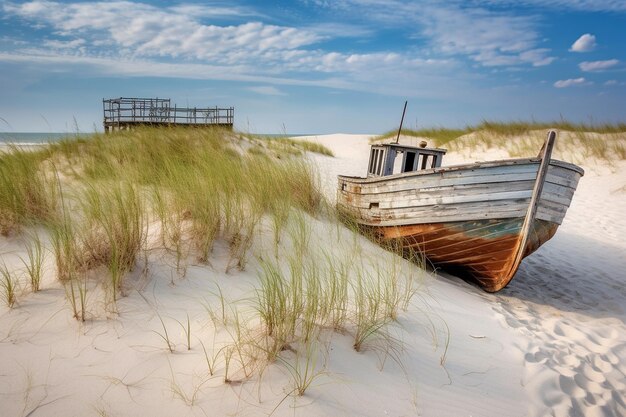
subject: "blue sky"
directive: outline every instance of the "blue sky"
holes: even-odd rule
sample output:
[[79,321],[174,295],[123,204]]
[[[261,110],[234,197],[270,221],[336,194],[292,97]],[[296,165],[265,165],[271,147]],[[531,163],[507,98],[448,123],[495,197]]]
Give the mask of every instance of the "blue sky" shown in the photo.
[[413,128],[437,126],[457,127],[486,120],[555,120],[561,118],[583,122],[626,122],[626,0],[435,0],[413,1],[383,0],[301,0],[262,2],[241,0],[193,2],[132,1],[40,1],[18,2],[0,0],[0,131],[84,131],[101,130],[102,98],[126,96],[168,97],[181,106],[234,106],[237,129],[257,133],[379,133],[397,127],[404,100],[410,101],[404,126]]

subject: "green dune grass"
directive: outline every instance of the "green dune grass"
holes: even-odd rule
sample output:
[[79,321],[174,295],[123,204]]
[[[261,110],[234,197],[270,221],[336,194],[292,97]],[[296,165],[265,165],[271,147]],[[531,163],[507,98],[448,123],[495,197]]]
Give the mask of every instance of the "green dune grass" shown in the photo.
[[[458,129],[453,129],[444,127],[417,129],[402,129],[401,135],[419,138],[426,138],[432,141],[431,146],[444,147],[454,150],[463,148],[488,147],[496,147],[508,150],[511,156],[527,156],[538,150],[545,137],[545,133],[550,129],[557,129],[560,133],[560,138],[557,144],[558,151],[562,153],[574,153],[576,149],[582,149],[582,158],[595,157],[607,160],[626,160],[626,124],[575,123],[564,120],[550,122],[533,122],[518,121],[506,122],[484,121],[479,124]],[[398,130],[393,130],[372,138],[372,142],[395,139]]]

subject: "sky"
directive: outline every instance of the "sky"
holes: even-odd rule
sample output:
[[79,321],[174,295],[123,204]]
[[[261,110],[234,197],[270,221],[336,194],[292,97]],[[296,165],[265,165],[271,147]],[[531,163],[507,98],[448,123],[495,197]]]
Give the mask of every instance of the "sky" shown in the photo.
[[0,132],[65,132],[102,130],[102,99],[117,97],[167,97],[180,106],[235,107],[235,128],[249,133],[381,133],[398,127],[405,99],[408,103],[404,126],[409,128],[438,127],[461,127],[487,120],[503,121],[520,120],[552,121],[562,119],[584,123],[626,122],[626,0],[439,0],[405,1],[396,0],[188,1],[39,1],[17,2],[0,0]]

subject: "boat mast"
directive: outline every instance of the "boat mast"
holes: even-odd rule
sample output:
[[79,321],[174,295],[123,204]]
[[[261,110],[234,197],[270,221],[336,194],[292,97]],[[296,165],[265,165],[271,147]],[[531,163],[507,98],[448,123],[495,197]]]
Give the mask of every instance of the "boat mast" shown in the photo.
[[404,118],[407,105],[408,101],[405,101],[404,107],[401,120],[400,125],[395,143],[398,144],[400,136]]

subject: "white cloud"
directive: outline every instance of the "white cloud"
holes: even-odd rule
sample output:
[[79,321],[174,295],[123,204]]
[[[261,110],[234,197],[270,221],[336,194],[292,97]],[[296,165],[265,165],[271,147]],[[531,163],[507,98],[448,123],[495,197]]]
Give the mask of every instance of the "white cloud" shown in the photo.
[[84,46],[86,40],[82,39],[75,39],[70,41],[52,40],[47,40],[43,42],[43,46],[53,49],[75,49]]
[[608,69],[617,65],[620,62],[616,59],[609,59],[611,60],[595,61],[585,61],[579,64],[579,66],[582,71],[590,72],[595,71],[600,71]]
[[180,78],[204,80],[221,80],[269,83],[280,85],[294,85],[339,88],[351,88],[350,84],[338,79],[332,78],[313,80],[292,79],[278,76],[252,75],[217,65],[193,63],[164,63],[139,59],[127,60],[116,57],[102,57],[71,55],[66,53],[53,53],[49,51],[40,51],[33,50],[23,53],[10,53],[0,52],[0,62],[35,64],[48,70],[81,67],[88,67],[97,74],[146,77],[146,76]]
[[249,90],[262,95],[281,96],[283,96],[287,94],[273,86],[255,86],[253,87],[249,87],[248,90]]
[[535,21],[532,17],[516,16],[494,12],[479,8],[459,8],[450,6],[445,8],[441,7],[432,8],[424,14],[422,21],[424,25],[424,33],[428,35],[436,48],[446,53],[455,54],[466,54],[476,61],[486,66],[498,66],[517,65],[529,63],[535,66],[547,65],[555,59],[549,56],[549,49],[536,47],[539,42],[539,36],[534,27]]
[[[258,22],[247,22],[239,25],[223,26],[201,24],[198,18],[212,14],[212,9],[202,6],[179,6],[163,8],[141,3],[133,3],[124,1],[63,4],[39,0],[21,4],[4,4],[4,11],[35,23],[50,25],[57,35],[69,38],[78,36],[89,41],[93,47],[111,46],[122,47],[122,52],[130,56],[157,57],[170,57],[204,60],[226,64],[246,62],[267,62],[267,55],[276,57],[275,51],[289,51],[316,43],[324,38],[314,32],[288,27],[269,25]],[[221,9],[213,12],[223,15],[229,14],[229,9]],[[237,14],[239,9],[232,9],[230,13]]]
[[[313,1],[317,6],[340,10],[370,20],[373,26],[381,28],[393,28],[404,27],[415,31],[415,38],[426,40],[435,52],[450,55],[465,55],[485,66],[512,66],[528,64],[535,66],[549,65],[555,59],[549,56],[551,50],[540,47],[541,37],[537,30],[537,16],[523,16],[510,13],[493,11],[477,6],[490,1],[478,0],[467,2],[453,0],[444,2],[429,0],[418,2],[409,2],[397,0],[338,0],[334,2],[322,1]],[[304,0],[307,4],[312,1]]]
[[559,88],[564,88],[573,86],[577,86],[587,84],[587,82],[584,77],[579,77],[581,78],[562,80],[557,81],[554,83],[554,87]]
[[222,26],[202,23],[202,17],[255,15],[250,10],[236,7],[219,7],[182,4],[166,7],[123,1],[75,3],[64,4],[57,2],[35,0],[24,4],[5,3],[3,7],[7,14],[18,16],[34,25],[49,25],[59,37],[46,43],[50,48],[64,44],[68,47],[77,39],[85,40],[80,46],[80,54],[117,56],[122,59],[151,58],[160,61],[176,59],[199,63],[208,62],[241,70],[252,69],[260,73],[310,72],[310,71],[355,73],[373,67],[372,71],[403,65],[413,68],[448,66],[451,56],[465,55],[484,66],[544,66],[554,61],[549,49],[539,47],[540,37],[535,28],[536,18],[494,12],[480,8],[430,2],[423,4],[408,3],[397,0],[369,0],[365,3],[354,0],[342,0],[340,9],[351,14],[357,12],[371,19],[380,19],[383,24],[416,28],[421,38],[425,37],[432,50],[423,51],[435,59],[423,59],[413,50],[397,53],[385,52],[350,54],[315,49],[314,45],[324,40],[340,37],[368,37],[372,31],[347,23],[319,24],[303,28],[277,26],[253,21],[236,25]]
[[[77,72],[94,76],[155,77],[202,80],[220,80],[249,82],[257,86],[274,86],[282,92],[281,86],[303,86],[376,93],[391,96],[433,98],[440,100],[444,98],[457,97],[460,91],[465,96],[475,95],[476,85],[466,82],[467,74],[452,61],[418,60],[403,56],[396,62],[379,62],[382,58],[341,54],[333,55],[331,60],[326,54],[305,55],[292,65],[309,68],[309,72],[289,73],[262,71],[250,67],[188,62],[159,62],[152,59],[140,58],[121,58],[117,56],[92,56],[76,54],[71,51],[23,50],[19,53],[0,52],[0,63],[24,64],[30,68],[46,73],[55,72]],[[314,68],[325,59],[329,59],[323,65],[324,72]],[[350,56],[352,61],[361,59],[360,64],[346,62]],[[449,77],[450,70],[454,70],[454,78]],[[354,68],[366,68],[365,72]],[[260,90],[266,94],[272,90]]]
[[[69,55],[117,58],[126,62],[151,59],[164,64],[174,61],[201,64],[208,62],[237,74],[263,74],[274,77],[278,74],[319,72],[350,74],[354,80],[357,73],[367,71],[361,78],[369,79],[388,70],[396,72],[398,67],[405,71],[421,68],[449,67],[450,60],[424,59],[416,58],[406,53],[375,53],[347,54],[310,48],[314,44],[331,36],[332,31],[342,32],[340,36],[362,36],[368,33],[355,27],[344,25],[314,25],[307,29],[270,25],[259,22],[247,22],[236,25],[220,26],[201,23],[195,16],[207,16],[212,13],[207,7],[182,5],[168,8],[160,8],[146,4],[121,1],[114,2],[76,3],[65,4],[37,0],[22,4],[5,3],[4,10],[35,24],[47,24],[62,38],[45,41],[44,46],[52,50],[65,49]],[[32,55],[47,55],[46,51],[36,48],[29,48]],[[229,10],[220,10],[219,15],[227,15]],[[347,34],[341,31],[348,27]]]
[[596,48],[596,36],[587,33],[579,37],[571,46],[570,51],[575,52],[588,52]]
[[247,16],[260,17],[258,13],[251,9],[236,6],[222,7],[211,5],[212,6],[196,4],[178,4],[180,5],[170,7],[169,9],[180,14],[197,17],[209,18],[226,17],[238,17]]
[[605,86],[611,86],[618,85],[618,81],[616,80],[609,80],[604,83]]
[[525,62],[529,62],[536,67],[548,65],[553,62],[556,58],[547,56],[550,50],[543,48],[526,51],[521,53],[520,54],[520,59]]

